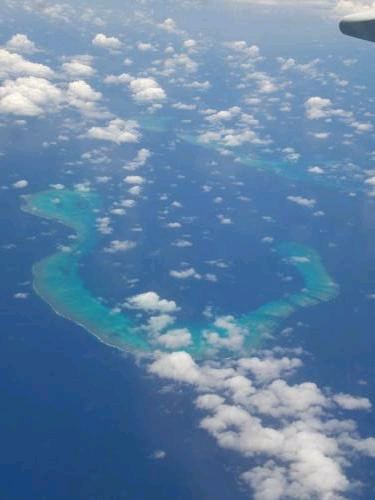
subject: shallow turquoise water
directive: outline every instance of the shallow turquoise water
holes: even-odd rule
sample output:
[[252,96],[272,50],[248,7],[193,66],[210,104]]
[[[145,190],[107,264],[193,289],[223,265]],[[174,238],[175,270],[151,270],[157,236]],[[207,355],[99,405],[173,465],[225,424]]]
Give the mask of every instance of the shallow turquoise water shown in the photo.
[[[96,242],[95,214],[101,203],[100,198],[94,193],[84,193],[67,190],[56,191],[52,190],[25,197],[24,210],[32,214],[57,221],[74,230],[76,236],[69,248],[62,249],[38,262],[33,267],[34,289],[57,313],[80,325],[103,342],[124,350],[149,352],[156,349],[154,340],[131,318],[122,312],[116,312],[93,295],[86,287],[79,274],[79,265],[82,257],[94,249]],[[257,346],[263,338],[272,334],[281,326],[283,322],[301,308],[309,307],[334,299],[338,293],[338,288],[326,270],[318,254],[310,247],[296,243],[291,242],[279,244],[276,248],[280,258],[284,259],[296,269],[304,280],[304,286],[301,290],[265,304],[256,310],[230,320],[232,325],[239,327],[246,332],[242,349],[247,350]],[[197,357],[216,354],[221,351],[230,351],[229,347],[214,348],[205,336],[205,332],[216,332],[220,339],[227,339],[229,330],[210,323],[198,325],[177,324],[174,328],[188,328],[192,335],[192,344],[187,350]]]

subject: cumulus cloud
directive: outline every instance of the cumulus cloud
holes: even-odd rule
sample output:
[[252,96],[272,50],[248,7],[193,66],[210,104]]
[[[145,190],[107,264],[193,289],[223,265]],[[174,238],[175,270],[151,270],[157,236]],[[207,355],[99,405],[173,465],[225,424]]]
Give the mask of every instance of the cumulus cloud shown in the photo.
[[18,115],[31,117],[41,115],[48,112],[52,112],[57,110],[64,99],[62,91],[46,79],[30,76],[28,77],[20,77],[15,80],[6,80],[0,88],[0,113]]
[[11,51],[31,54],[38,51],[38,50],[34,42],[33,42],[24,34],[16,34],[9,39],[6,44],[6,48]]
[[109,37],[102,33],[99,33],[93,38],[92,43],[94,46],[107,49],[113,50],[117,50],[121,48],[122,44],[120,40],[118,38],[114,37]]
[[109,141],[118,144],[139,142],[140,136],[138,122],[131,120],[128,121],[118,118],[111,120],[105,127],[95,126],[90,128],[86,133],[86,137],[91,139]]
[[139,103],[147,103],[160,102],[166,100],[166,93],[154,78],[149,77],[139,78],[135,78],[130,75],[124,73],[117,76],[113,75],[110,75],[105,78],[105,83],[110,84],[127,84],[132,94],[134,100]]
[[152,363],[148,368],[149,372],[164,378],[170,379],[181,382],[193,383],[194,384],[200,381],[201,376],[198,367],[192,358],[187,352],[182,351],[178,351],[167,355],[161,356]]
[[131,309],[141,310],[145,312],[172,313],[178,311],[179,309],[175,301],[171,300],[162,299],[156,292],[150,291],[131,297],[126,301],[125,306]]
[[124,182],[131,185],[139,185],[144,184],[145,180],[142,176],[133,175],[129,175],[124,178]]
[[346,394],[336,394],[333,398],[336,403],[341,407],[346,410],[367,410],[371,409],[372,405],[368,398],[354,397],[350,395]]
[[165,348],[171,350],[175,350],[183,348],[187,348],[192,342],[192,338],[191,334],[188,329],[184,328],[179,329],[175,329],[167,331],[166,333],[158,337],[157,342]]
[[226,42],[225,41],[224,46],[242,55],[247,56],[251,58],[258,58],[260,54],[260,50],[258,46],[257,45],[253,45],[249,46],[246,41],[241,40],[239,41]]
[[[353,453],[375,456],[375,438],[360,438],[354,420],[340,419],[333,413],[337,404],[346,409],[368,409],[369,403],[366,398],[356,398],[345,395],[331,395],[329,391],[323,391],[311,381],[292,385],[285,380],[273,377],[281,373],[288,376],[303,363],[296,358],[278,358],[268,352],[263,358],[227,361],[220,364],[212,362],[197,363],[186,351],[177,351],[169,354],[157,353],[148,368],[149,372],[161,378],[192,385],[199,394],[195,403],[202,415],[200,426],[212,435],[221,447],[237,452],[246,458],[256,458],[256,463],[252,468],[242,473],[241,478],[252,490],[256,500],[276,500],[282,498],[306,499],[315,498],[342,498],[351,486],[346,471]],[[246,376],[248,369],[256,377],[255,381]]]
[[2,79],[21,76],[30,76],[44,78],[48,79],[54,77],[54,72],[47,66],[42,64],[29,61],[19,54],[13,53],[6,49],[0,48],[0,78]]
[[95,74],[95,70],[92,66],[92,57],[86,55],[84,56],[77,56],[72,58],[66,62],[63,63],[62,68],[65,73],[71,77],[75,78],[80,77],[89,78]]
[[262,358],[256,357],[249,358],[243,358],[239,360],[238,366],[245,371],[250,371],[255,378],[260,382],[265,382],[280,378],[281,375],[285,376],[291,374],[298,368],[302,366],[302,361],[298,358],[289,358],[285,356],[281,358],[275,358],[274,356]]
[[339,108],[334,108],[332,101],[330,99],[317,96],[313,97],[310,97],[305,103],[306,117],[310,120],[327,119],[335,116],[338,117],[348,118],[352,116],[352,113]]
[[287,198],[289,201],[304,207],[309,208],[311,209],[315,207],[316,204],[316,200],[315,199],[311,199],[300,196],[288,196]]
[[125,252],[135,248],[137,244],[133,241],[126,240],[122,241],[118,240],[114,240],[110,242],[109,246],[104,248],[105,253],[112,253]]
[[127,163],[124,167],[125,170],[133,171],[145,165],[150,158],[151,156],[151,151],[146,148],[141,148],[137,153],[136,157],[131,161]]
[[103,115],[103,113],[105,117],[108,113],[104,111],[98,109],[97,105],[97,101],[101,100],[102,96],[100,92],[95,91],[89,84],[82,80],[78,80],[70,83],[68,85],[66,96],[68,104],[77,108],[84,114],[88,116],[94,117]]
[[27,187],[28,185],[28,181],[24,179],[17,181],[13,183],[13,187],[16,189],[23,189]]
[[132,93],[135,100],[139,102],[148,102],[163,101],[166,97],[165,92],[153,78],[136,78],[131,81],[129,85]]
[[171,18],[166,18],[163,22],[158,24],[157,26],[161,29],[169,33],[172,33],[177,34],[182,32],[178,29],[176,22]]
[[191,278],[200,279],[202,275],[198,274],[194,268],[191,267],[180,271],[175,270],[171,270],[169,274],[170,274],[171,277],[182,280]]

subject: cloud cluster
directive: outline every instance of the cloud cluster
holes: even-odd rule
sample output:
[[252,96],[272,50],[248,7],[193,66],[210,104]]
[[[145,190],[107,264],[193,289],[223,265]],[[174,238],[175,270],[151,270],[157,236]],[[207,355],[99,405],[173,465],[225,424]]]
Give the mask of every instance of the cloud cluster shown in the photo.
[[360,438],[352,419],[339,419],[336,415],[338,408],[355,411],[371,409],[371,402],[366,398],[342,394],[333,395],[320,389],[312,381],[292,385],[285,379],[303,364],[300,358],[279,357],[268,351],[255,358],[242,358],[219,365],[212,362],[196,363],[186,351],[177,351],[169,354],[157,354],[155,359],[148,367],[149,372],[159,377],[193,386],[198,393],[195,405],[202,414],[200,426],[211,434],[221,447],[234,451],[249,459],[256,459],[255,465],[241,475],[243,481],[252,489],[257,500],[275,500],[283,498],[307,499],[314,498],[341,498],[351,487],[345,470],[353,453],[375,456],[375,438]]
[[169,313],[173,313],[179,310],[178,306],[175,302],[160,298],[160,297],[156,292],[150,291],[131,297],[127,300],[125,304],[127,308],[141,310],[147,312]]
[[86,133],[86,137],[92,139],[113,142],[117,144],[130,143],[134,143],[138,142],[140,138],[139,127],[137,122],[130,120],[127,121],[119,118],[111,120],[106,126],[95,126],[90,128]]
[[0,48],[0,79],[22,76],[30,76],[42,78],[51,78],[54,76],[54,72],[46,65],[29,61],[19,54],[11,52],[8,50]]
[[93,38],[92,43],[94,46],[106,49],[113,50],[117,50],[121,48],[122,44],[120,40],[118,38],[114,37],[109,37],[102,33],[99,33]]
[[117,76],[113,75],[110,75],[105,78],[105,83],[110,84],[127,84],[132,94],[134,100],[139,103],[148,103],[161,102],[166,99],[166,93],[154,78],[147,77],[141,78],[135,78],[128,74],[124,73]]
[[6,44],[6,48],[10,51],[12,51],[31,54],[38,51],[38,50],[34,42],[33,42],[24,34],[16,34],[10,38]]
[[63,93],[59,88],[53,85],[48,79],[31,76],[26,77],[20,77],[14,80],[6,80],[0,88],[0,113],[10,114],[31,117],[37,116],[47,112],[56,111],[62,103],[64,99]]

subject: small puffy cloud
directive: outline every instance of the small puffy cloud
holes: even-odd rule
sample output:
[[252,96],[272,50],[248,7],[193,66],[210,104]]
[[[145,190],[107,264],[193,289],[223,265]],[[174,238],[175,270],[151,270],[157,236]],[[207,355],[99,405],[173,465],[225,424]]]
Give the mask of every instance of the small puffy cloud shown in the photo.
[[92,41],[92,44],[97,47],[113,50],[117,50],[121,48],[122,44],[120,40],[118,38],[114,37],[109,37],[102,33],[96,35]]
[[316,203],[316,201],[315,199],[311,199],[300,196],[289,196],[287,197],[288,201],[289,201],[304,207],[309,208],[311,209],[315,207]]
[[67,92],[68,98],[73,104],[79,101],[96,101],[102,99],[102,94],[96,91],[88,84],[82,80],[79,80],[69,83]]
[[172,313],[178,311],[179,309],[175,301],[170,301],[161,298],[156,292],[150,291],[131,297],[126,301],[125,306],[131,309],[135,309],[140,310],[147,312]]
[[16,34],[10,38],[6,44],[6,48],[11,51],[31,54],[38,51],[36,45],[24,34]]
[[331,100],[327,98],[324,98],[317,96],[311,97],[305,102],[305,107],[306,115],[309,120],[314,120],[330,118],[334,116],[347,118],[353,115],[351,112],[347,112],[342,109],[334,108]]
[[124,182],[128,184],[135,185],[139,185],[144,184],[145,180],[143,177],[134,175],[129,175],[124,178]]
[[165,348],[168,349],[175,350],[188,347],[192,342],[192,338],[191,334],[188,329],[184,328],[179,329],[168,330],[165,334],[158,336],[157,342]]
[[166,93],[157,82],[154,78],[149,77],[139,78],[133,78],[130,74],[124,73],[117,76],[113,75],[110,75],[105,78],[105,83],[110,84],[118,84],[116,85],[127,84],[135,101],[141,103],[150,103],[164,101],[166,98]]
[[317,166],[313,166],[311,167],[307,170],[311,173],[319,175],[324,174],[324,170],[321,167]]
[[246,41],[231,41],[233,42],[228,42],[224,43],[224,46],[234,51],[251,58],[258,58],[260,54],[260,50],[258,46],[257,45],[253,45],[249,46]]
[[169,33],[173,33],[177,34],[181,32],[180,31],[177,27],[177,25],[175,21],[171,18],[168,18],[163,21],[163,22],[158,24],[157,26],[161,29]]
[[133,241],[125,240],[126,241],[114,240],[112,241],[111,241],[108,247],[104,248],[105,253],[112,253],[125,252],[135,248],[137,244]]
[[138,142],[140,138],[139,127],[137,122],[132,120],[124,120],[117,118],[112,120],[104,127],[95,126],[89,129],[86,134],[86,137],[91,139],[109,141],[117,144]]
[[179,271],[175,270],[171,270],[169,274],[170,274],[171,277],[182,280],[191,278],[200,279],[201,275],[196,272],[194,268],[190,268]]
[[165,459],[167,455],[165,451],[163,450],[156,450],[151,456],[152,459],[157,460],[161,460]]
[[131,81],[129,85],[131,91],[135,100],[139,102],[150,102],[161,101],[165,100],[166,96],[165,92],[153,78],[136,78]]
[[43,78],[31,77],[21,77],[14,80],[6,80],[0,88],[0,113],[11,114],[31,117],[40,115],[44,113],[56,111],[64,98],[62,91],[47,80]]
[[173,56],[165,60],[164,65],[164,73],[167,75],[171,75],[182,70],[188,73],[193,73],[197,71],[198,65],[189,55],[185,54],[174,54]]
[[239,351],[243,346],[244,337],[245,337],[247,333],[246,329],[237,324],[233,316],[227,315],[229,316],[223,316],[216,318],[211,328],[204,332],[204,338],[211,347],[215,349],[225,349],[233,351]]
[[29,61],[20,55],[1,48],[0,49],[0,79],[22,76],[30,76],[44,78],[48,79],[54,76],[54,72],[49,67],[45,65]]
[[284,357],[282,358],[266,357],[262,359],[258,357],[252,357],[250,358],[243,358],[238,361],[238,366],[245,371],[250,371],[256,378],[260,382],[266,382],[277,379],[282,375],[288,375],[294,372],[298,368],[302,366],[302,361],[297,358],[292,358]]
[[333,399],[339,406],[346,410],[370,410],[372,407],[371,403],[368,398],[356,397],[346,394],[341,393],[334,396]]
[[13,187],[16,189],[23,189],[27,187],[28,185],[28,181],[24,179],[22,180],[20,180],[13,183]]
[[189,39],[184,41],[183,46],[188,49],[192,49],[196,47],[197,46],[197,42],[193,39]]
[[96,91],[88,84],[82,80],[78,80],[69,83],[66,94],[66,99],[69,105],[76,108],[84,115],[90,118],[106,118],[112,115],[104,109],[98,107],[98,103],[102,98],[102,94]]
[[148,368],[149,372],[162,378],[170,379],[179,382],[185,382],[193,384],[198,383],[201,376],[198,367],[192,357],[186,352],[182,351],[179,351],[168,354],[162,355],[151,364]]
[[63,63],[62,68],[64,72],[68,75],[73,78],[82,77],[89,78],[95,74],[95,69],[91,66],[92,58],[89,56],[78,56],[71,58],[68,62]]
[[124,168],[124,169],[132,171],[137,169],[145,165],[150,158],[152,153],[151,152],[151,151],[146,148],[143,148],[138,151],[136,156],[132,161],[128,162]]
[[171,326],[175,322],[175,318],[169,314],[158,314],[160,315],[151,316],[148,320],[146,327],[145,325],[145,330],[149,331],[151,334],[156,335],[167,328]]

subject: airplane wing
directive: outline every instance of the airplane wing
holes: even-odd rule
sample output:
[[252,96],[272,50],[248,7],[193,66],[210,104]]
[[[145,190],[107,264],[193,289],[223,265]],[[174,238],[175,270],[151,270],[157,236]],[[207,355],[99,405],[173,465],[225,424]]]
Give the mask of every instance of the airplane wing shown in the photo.
[[366,11],[361,13],[349,15],[342,19],[339,25],[341,32],[346,35],[354,37],[373,42],[375,42],[375,9],[370,9]]

